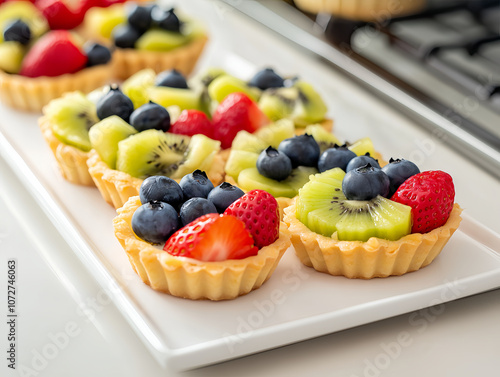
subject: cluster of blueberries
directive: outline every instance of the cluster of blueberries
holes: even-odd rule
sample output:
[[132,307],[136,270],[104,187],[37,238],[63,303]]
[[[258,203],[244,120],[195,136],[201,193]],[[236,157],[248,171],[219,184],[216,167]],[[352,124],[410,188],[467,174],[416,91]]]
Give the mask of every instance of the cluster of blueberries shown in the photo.
[[141,186],[139,194],[142,205],[136,210],[132,218],[132,228],[135,234],[142,239],[153,244],[162,244],[177,230],[195,220],[200,216],[210,213],[223,213],[229,205],[244,195],[243,191],[237,187],[225,182],[215,187],[202,170],[195,170],[194,172],[183,177],[179,183],[172,179],[164,176],[154,176],[146,178]]
[[152,27],[157,27],[167,31],[180,32],[182,23],[177,16],[173,8],[166,10],[161,9],[157,4],[143,6],[137,5],[130,6],[127,16],[127,22],[122,25],[117,26],[113,31],[112,35],[115,46],[122,48],[134,48],[136,41],[140,38],[143,33]]
[[[99,99],[96,105],[97,115],[101,120],[113,115],[116,115],[132,125],[139,132],[150,129],[156,129],[166,132],[170,129],[171,121],[169,111],[164,107],[151,101],[135,109],[132,100],[122,92],[118,86],[113,85],[107,93]],[[187,82],[183,75],[175,69],[161,72],[157,77],[155,84],[157,86],[161,86],[177,88],[187,88]]]
[[320,173],[338,167],[346,172],[342,186],[343,191],[348,200],[370,200],[379,195],[389,198],[406,179],[420,172],[417,166],[411,161],[399,159],[391,159],[389,164],[381,168],[377,160],[373,158],[369,154],[358,156],[344,145],[326,149],[322,154],[316,141],[311,135],[306,134],[282,140],[277,149],[269,147],[260,154],[256,164],[259,173],[268,178],[280,181],[286,179],[291,173],[293,169],[299,166],[317,167]]

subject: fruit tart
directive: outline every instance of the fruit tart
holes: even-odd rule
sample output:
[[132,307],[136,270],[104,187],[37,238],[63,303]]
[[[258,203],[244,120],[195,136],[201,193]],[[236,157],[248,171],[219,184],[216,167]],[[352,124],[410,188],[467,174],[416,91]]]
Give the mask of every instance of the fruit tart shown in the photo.
[[459,225],[461,209],[454,201],[455,192],[451,175],[441,171],[421,171],[409,160],[391,160],[382,169],[354,158],[347,163],[346,172],[339,166],[315,175],[299,190],[299,194],[284,211],[284,220],[290,231],[296,253],[302,263],[321,272],[353,278],[368,279],[393,275],[400,275],[425,267],[436,258]]
[[116,237],[126,252],[132,266],[143,281],[154,289],[174,296],[192,299],[228,300],[238,297],[258,288],[269,279],[284,253],[291,244],[286,226],[280,223],[277,201],[265,191],[257,190],[245,194],[238,188],[227,183],[214,187],[203,172],[198,170],[181,178],[180,183],[165,177],[151,177],[145,180],[140,189],[140,196],[131,197],[119,211],[113,222]]
[[[39,111],[51,100],[60,96],[66,91],[77,90],[88,92],[106,83],[109,79],[111,71],[111,52],[106,46],[90,41],[85,43],[78,35],[67,30],[51,30],[50,27],[72,26],[75,22],[70,16],[63,14],[65,22],[61,18],[61,0],[41,0],[35,5],[25,1],[7,2],[0,5],[0,28],[1,32],[0,43],[0,100],[13,107],[24,110]],[[82,8],[78,14],[83,14],[86,10]]]
[[175,69],[187,75],[192,71],[208,39],[205,29],[196,21],[172,8],[163,8],[158,4],[149,4],[143,5],[130,2],[126,4],[118,4],[105,8],[94,7],[86,15],[81,31],[89,39],[97,39],[113,48],[114,52],[113,67],[114,78],[122,80],[143,69],[150,68],[158,72],[170,69]]
[[369,160],[378,166],[384,163],[379,153],[375,151],[373,144],[369,138],[364,138],[352,143],[341,143],[337,137],[320,125],[310,125],[304,128],[304,135],[295,135],[293,123],[288,119],[282,119],[252,134],[241,130],[236,136],[229,153],[225,168],[227,180],[237,185],[246,191],[254,189],[261,189],[267,191],[277,198],[292,198],[296,196],[300,188],[309,181],[309,176],[329,169],[336,163],[335,155],[339,154]]

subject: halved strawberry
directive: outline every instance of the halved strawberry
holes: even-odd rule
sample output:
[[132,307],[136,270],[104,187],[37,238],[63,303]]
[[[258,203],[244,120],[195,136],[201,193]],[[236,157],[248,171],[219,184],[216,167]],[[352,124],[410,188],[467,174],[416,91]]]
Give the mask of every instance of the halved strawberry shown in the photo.
[[236,92],[230,94],[219,104],[214,113],[212,120],[215,139],[221,141],[222,149],[230,148],[234,138],[239,131],[244,130],[252,133],[271,122],[259,108],[256,102],[252,101],[247,95],[243,93]]
[[258,254],[258,249],[254,246],[254,242],[252,237],[242,221],[231,215],[207,214],[190,223],[179,230],[171,236],[164,246],[164,250],[172,255],[192,258],[203,261],[222,261],[230,259],[241,259]]
[[260,248],[270,245],[278,239],[279,235],[279,225],[280,221],[278,204],[276,200],[272,195],[265,191],[256,189],[248,192],[229,206],[223,214],[232,215],[242,220],[254,238],[256,246]]
[[88,59],[78,46],[74,44],[70,32],[63,30],[55,30],[47,33],[38,40],[29,51],[23,60],[20,74],[24,76],[31,77],[47,76],[51,77],[58,76],[68,73],[74,73],[85,67]]
[[197,134],[203,134],[211,138],[213,137],[213,128],[212,124],[208,118],[207,118],[206,114],[198,110],[191,109],[189,110],[183,110],[175,122],[170,126],[169,132],[179,134],[190,136]]

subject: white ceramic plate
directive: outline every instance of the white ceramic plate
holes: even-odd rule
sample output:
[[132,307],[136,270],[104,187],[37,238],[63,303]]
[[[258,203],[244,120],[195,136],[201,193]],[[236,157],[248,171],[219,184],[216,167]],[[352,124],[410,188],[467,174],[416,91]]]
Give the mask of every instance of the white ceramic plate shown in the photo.
[[[287,252],[271,279],[260,289],[236,300],[224,302],[193,301],[176,298],[156,292],[143,284],[133,271],[124,252],[114,237],[111,221],[116,212],[105,203],[96,189],[72,185],[61,178],[49,149],[45,144],[37,127],[37,116],[14,111],[0,105],[0,153],[20,177],[72,248],[106,291],[160,363],[174,369],[183,370],[234,358],[371,322],[500,287],[500,236],[478,223],[465,212],[463,222],[440,256],[429,266],[415,273],[385,279],[353,280],[321,274],[301,265],[291,249]],[[340,133],[351,135],[355,138],[370,135],[380,150],[404,156],[415,150],[411,143],[423,137],[412,125],[335,74],[324,71],[320,64],[297,54],[263,31],[253,29],[254,25],[231,13],[225,13],[215,6],[198,3],[197,12],[205,15],[212,27],[219,22],[222,13],[225,27],[239,25],[236,33],[219,32],[200,65],[219,65],[238,75],[246,76],[265,64],[282,67],[286,73],[301,72],[300,67],[307,66],[309,71],[302,73],[325,93]],[[494,191],[498,186],[491,186],[488,176],[477,173],[475,168],[436,141],[438,149],[431,155],[438,158],[443,171],[477,174],[476,183]],[[281,49],[257,45],[251,46],[235,43],[250,34],[263,38]],[[421,160],[422,169],[434,166],[435,160]],[[467,190],[461,179],[457,179],[457,192]],[[390,143],[387,134],[397,139],[399,143]],[[500,204],[494,199],[491,204],[492,210]],[[413,321],[422,320],[417,313]],[[369,132],[371,127],[377,129],[377,133]]]

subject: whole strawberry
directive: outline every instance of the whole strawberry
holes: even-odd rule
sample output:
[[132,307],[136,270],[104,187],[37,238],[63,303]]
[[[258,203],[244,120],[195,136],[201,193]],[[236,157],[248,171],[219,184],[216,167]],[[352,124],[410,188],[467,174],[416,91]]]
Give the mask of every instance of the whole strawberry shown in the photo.
[[171,236],[164,246],[164,250],[172,255],[192,258],[203,261],[222,261],[230,259],[241,259],[256,255],[259,251],[254,245],[254,240],[242,221],[234,216],[228,215],[222,215],[211,213],[200,217],[177,231]]
[[24,76],[31,77],[47,76],[52,77],[62,75],[68,73],[73,73],[78,71],[86,66],[88,58],[74,42],[71,33],[65,30],[55,30],[47,33],[38,40],[29,51],[23,60],[20,74]]
[[455,193],[453,181],[450,175],[442,171],[426,171],[415,175],[406,180],[398,189],[391,198],[392,200],[412,207],[412,216],[413,220],[412,233],[426,233],[445,224],[448,219],[453,208]]
[[256,102],[252,101],[247,95],[243,93],[236,92],[230,94],[219,104],[214,113],[212,120],[215,139],[221,141],[222,148],[226,149],[230,147],[234,138],[239,131],[244,130],[252,133],[271,122],[259,108]]
[[279,210],[277,201],[272,195],[265,191],[261,190],[252,190],[231,204],[224,213],[235,216],[243,221],[253,237],[256,245],[259,249],[263,247],[271,244],[277,240],[279,236]]
[[62,0],[37,0],[36,3],[37,8],[41,11],[48,22],[51,30],[63,29],[67,30],[75,28],[81,24],[84,18],[87,9],[77,9],[78,2],[74,5],[69,1],[66,2]]
[[198,110],[191,109],[189,110],[183,110],[175,122],[170,126],[169,132],[183,135],[192,136],[196,134],[203,134],[211,138],[213,137],[213,128],[211,123],[206,114]]

